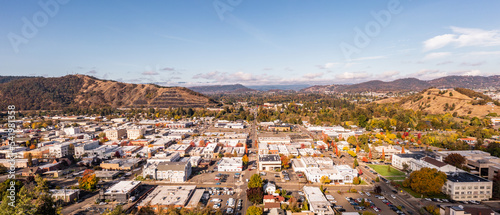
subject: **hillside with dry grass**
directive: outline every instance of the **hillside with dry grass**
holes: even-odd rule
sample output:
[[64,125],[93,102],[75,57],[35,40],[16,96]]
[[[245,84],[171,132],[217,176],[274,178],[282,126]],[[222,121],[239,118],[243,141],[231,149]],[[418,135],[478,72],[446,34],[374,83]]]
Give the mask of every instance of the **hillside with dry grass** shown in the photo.
[[490,113],[500,113],[500,107],[490,102],[480,102],[484,100],[484,95],[469,96],[461,93],[456,90],[450,90],[428,89],[418,94],[402,98],[389,98],[377,101],[375,102],[380,104],[389,103],[394,103],[399,102],[403,108],[407,109],[420,110],[433,114],[456,113],[460,115],[480,116],[483,117]]
[[131,84],[99,79],[82,75],[68,75],[68,76],[53,78],[44,78],[40,77],[15,80],[0,84],[0,100],[5,101],[0,104],[1,108],[6,109],[7,105],[15,104],[18,110],[54,110],[69,107],[101,107],[124,108],[153,108],[186,107],[202,107],[213,106],[217,104],[215,101],[201,94],[182,87],[165,87],[149,84]]

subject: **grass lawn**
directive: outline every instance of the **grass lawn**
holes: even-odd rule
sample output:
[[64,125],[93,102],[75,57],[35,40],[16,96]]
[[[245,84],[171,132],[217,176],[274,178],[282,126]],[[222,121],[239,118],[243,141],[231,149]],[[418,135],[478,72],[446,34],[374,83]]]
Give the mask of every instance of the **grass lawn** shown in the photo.
[[405,177],[394,177],[388,176],[390,177],[386,177],[386,179],[391,180],[395,180],[396,181],[400,180],[404,180],[407,178]]
[[390,167],[390,173],[388,170],[388,165],[367,165],[374,170],[379,174],[383,176],[403,176],[406,174],[392,167]]

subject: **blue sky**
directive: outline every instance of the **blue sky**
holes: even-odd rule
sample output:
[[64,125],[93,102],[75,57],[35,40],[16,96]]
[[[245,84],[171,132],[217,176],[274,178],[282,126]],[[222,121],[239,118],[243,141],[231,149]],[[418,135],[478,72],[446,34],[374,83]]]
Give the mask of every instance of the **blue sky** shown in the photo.
[[232,0],[138,1],[117,0],[99,1],[40,0],[36,1],[0,1],[0,75],[30,75],[52,77],[70,74],[86,74],[100,78],[135,83],[160,83],[180,86],[241,83],[247,85],[304,84],[335,84],[356,83],[369,80],[379,80],[388,81],[400,78],[413,77],[426,80],[449,75],[500,75],[500,1],[405,1],[297,1]]

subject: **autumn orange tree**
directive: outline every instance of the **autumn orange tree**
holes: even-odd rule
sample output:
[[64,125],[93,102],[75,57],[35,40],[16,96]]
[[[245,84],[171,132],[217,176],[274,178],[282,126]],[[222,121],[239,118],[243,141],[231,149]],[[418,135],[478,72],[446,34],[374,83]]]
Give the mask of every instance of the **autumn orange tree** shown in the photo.
[[79,185],[80,189],[91,191],[95,190],[98,182],[98,177],[97,179],[95,172],[94,174],[94,170],[88,169],[84,171],[82,178],[79,179]]
[[282,168],[284,169],[288,169],[289,167],[289,162],[290,162],[288,157],[284,155],[281,155],[280,158],[282,164]]
[[442,172],[437,170],[437,169],[425,167],[417,171],[411,172],[410,177],[403,181],[403,187],[410,187],[414,191],[423,194],[437,194],[441,192],[441,188],[445,183],[447,179],[446,174]]

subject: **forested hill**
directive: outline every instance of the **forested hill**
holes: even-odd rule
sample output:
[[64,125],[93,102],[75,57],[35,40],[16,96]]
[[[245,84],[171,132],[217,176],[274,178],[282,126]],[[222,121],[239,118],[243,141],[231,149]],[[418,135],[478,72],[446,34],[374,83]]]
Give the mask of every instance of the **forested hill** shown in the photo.
[[194,91],[205,94],[209,94],[230,93],[243,93],[254,92],[257,90],[251,89],[240,84],[235,84],[233,85],[220,85],[204,86],[200,86],[190,87],[188,88]]
[[191,107],[202,107],[213,106],[217,104],[213,99],[183,87],[161,87],[156,85],[146,84],[131,84],[99,79],[83,75],[68,75],[63,77],[51,78],[38,77],[15,79],[0,84],[0,108],[6,111],[7,105],[15,105],[17,110],[53,110],[71,107],[101,107],[124,108],[138,108],[142,107],[146,108]]
[[386,92],[421,91],[431,87],[440,88],[455,88],[459,87],[464,88],[479,88],[500,87],[500,75],[488,76],[490,77],[480,76],[449,76],[426,81],[413,78],[405,78],[387,82],[378,80],[349,85],[337,85],[313,86],[302,90],[302,92],[310,92],[321,93],[326,91],[343,93],[341,92],[351,92],[355,93],[364,92]]

